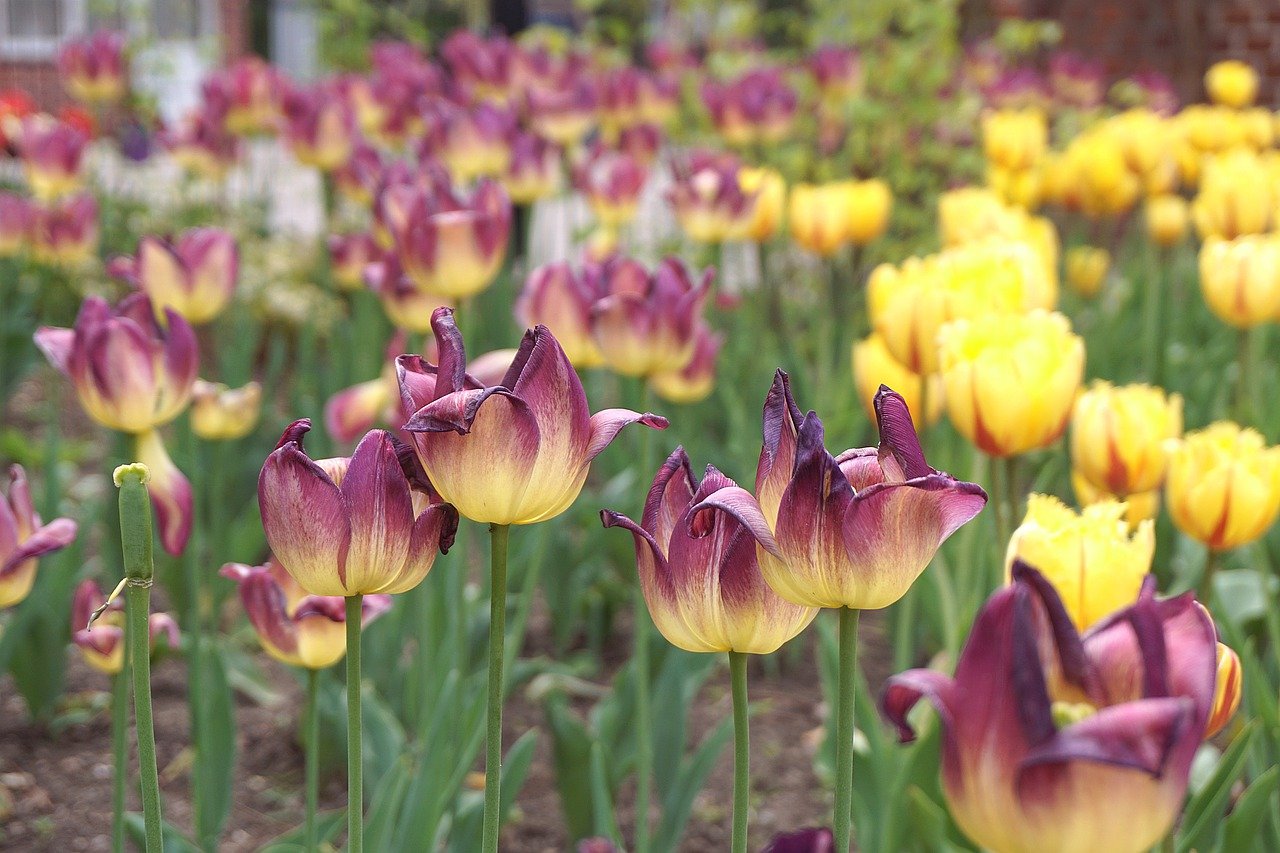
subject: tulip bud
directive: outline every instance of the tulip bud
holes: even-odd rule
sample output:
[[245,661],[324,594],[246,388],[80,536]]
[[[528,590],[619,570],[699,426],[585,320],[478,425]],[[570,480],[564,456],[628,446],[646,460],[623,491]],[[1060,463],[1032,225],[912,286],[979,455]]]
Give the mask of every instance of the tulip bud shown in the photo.
[[530,273],[517,300],[515,313],[520,323],[526,327],[542,324],[549,328],[575,368],[582,369],[598,366],[603,363],[603,358],[592,334],[592,305],[603,295],[595,290],[602,277],[585,273],[579,275],[568,262],[560,261],[541,266]]
[[[895,359],[881,336],[876,332],[852,346],[853,375],[855,388],[869,418],[875,419],[874,402],[881,386],[892,387],[900,393],[910,410],[920,414],[925,425],[932,425],[939,420],[943,411],[942,382],[936,374],[923,378]],[[925,387],[928,383],[927,395],[927,412],[924,407],[926,394]]]
[[280,100],[285,87],[285,82],[280,72],[259,57],[249,56],[240,59],[205,80],[202,88],[204,100],[214,114],[222,116],[226,131],[239,136],[265,132],[273,129],[280,114]]
[[163,323],[166,310],[173,309],[193,325],[201,325],[211,321],[221,314],[233,295],[238,275],[239,257],[234,237],[222,228],[191,228],[173,242],[148,235],[140,240],[136,259],[120,258],[113,263],[113,271],[130,281],[150,297],[158,321]]
[[861,246],[866,245],[882,236],[887,228],[892,205],[892,193],[884,181],[874,179],[863,181],[847,181],[838,183],[847,208],[846,228],[848,240],[855,245]]
[[1106,616],[1135,602],[1144,578],[1150,572],[1155,546],[1154,527],[1152,521],[1144,521],[1131,533],[1125,518],[1126,506],[1118,502],[1096,503],[1077,513],[1052,496],[1033,494],[1028,497],[1026,516],[1008,543],[1006,558],[1006,577],[1017,559],[1039,570],[1055,588],[1077,629],[1082,632]]
[[835,842],[834,835],[830,829],[824,828],[810,828],[792,832],[778,834],[761,853],[835,853]]
[[817,609],[787,602],[766,585],[757,557],[755,542],[739,518],[720,508],[720,501],[754,500],[731,480],[709,465],[701,484],[694,478],[685,452],[679,447],[660,469],[649,492],[641,524],[607,509],[600,513],[605,527],[621,526],[633,534],[641,588],[655,625],[668,641],[685,651],[770,654],[802,631],[816,617]]
[[1075,400],[1072,412],[1070,449],[1073,468],[1095,488],[1114,495],[1124,496],[1155,491],[1163,483],[1166,466],[1165,442],[1182,434],[1182,398],[1176,394],[1168,395],[1161,389],[1146,385],[1115,387],[1104,381],[1096,381]]
[[167,309],[167,330],[157,323],[149,299],[142,293],[123,298],[114,310],[100,297],[86,297],[72,329],[41,327],[35,334],[35,341],[52,364],[71,379],[85,413],[104,426],[127,433],[145,433],[172,420],[187,406],[197,371],[197,350],[194,332],[184,319],[172,309]]
[[1188,228],[1189,212],[1187,202],[1180,196],[1169,194],[1150,197],[1146,203],[1145,214],[1148,236],[1156,245],[1167,248],[1177,245],[1185,239]]
[[[123,670],[125,651],[125,602],[118,597],[107,603],[98,583],[91,579],[86,579],[77,586],[73,599],[71,615],[72,642],[80,649],[87,664],[105,674],[115,676]],[[148,617],[149,639],[152,657],[160,651],[178,649],[180,637],[177,623],[167,613],[152,613]],[[101,613],[90,625],[93,614],[105,605]]]
[[34,508],[24,470],[19,464],[9,468],[9,486],[7,498],[0,499],[0,601],[0,610],[21,603],[30,592],[34,582],[39,557],[70,545],[77,533],[77,522],[67,518],[57,518],[44,525]]
[[598,276],[600,283],[593,286],[597,292],[606,294],[592,305],[592,327],[596,344],[610,370],[628,376],[649,376],[684,369],[693,357],[699,321],[715,272],[711,269],[704,270],[700,281],[695,281],[691,271],[677,258],[665,258],[652,274],[635,260],[615,258],[598,267],[587,270],[585,275]]
[[788,207],[788,222],[792,239],[804,249],[822,257],[830,257],[849,240],[851,231],[849,219],[854,207],[849,198],[849,184],[831,183],[818,185],[801,183],[794,185],[790,191]]
[[282,101],[283,133],[296,159],[301,163],[331,173],[346,163],[354,150],[356,132],[354,117],[347,103],[337,96],[330,86],[320,86],[312,89],[287,91]]
[[116,31],[98,30],[91,35],[66,41],[59,51],[57,59],[58,70],[66,89],[73,98],[85,104],[99,105],[116,103],[123,98],[128,84],[127,73],[127,61],[124,54],[125,34]]
[[238,139],[228,131],[221,115],[204,108],[189,114],[173,129],[161,130],[160,141],[169,152],[171,157],[187,172],[215,181],[222,179],[239,158],[240,148]]
[[[272,657],[288,665],[317,670],[332,666],[346,654],[345,599],[335,596],[309,595],[273,557],[265,565],[252,567],[236,563],[225,564],[219,574],[238,583],[242,605],[265,651]],[[390,595],[372,594],[364,596],[362,603],[362,629],[391,608]]]
[[1256,431],[1223,420],[1170,443],[1166,498],[1171,517],[1180,530],[1216,551],[1228,550],[1255,540],[1264,534],[1280,513],[1280,447],[1266,447],[1264,437]]
[[638,422],[654,428],[666,428],[665,418],[614,408],[591,417],[581,382],[555,338],[544,325],[528,331],[500,386],[484,387],[466,373],[465,351],[450,308],[438,308],[432,318],[439,354],[439,365],[428,364],[419,356],[403,355],[396,361],[404,409],[413,413],[403,428],[410,433],[416,453],[433,487],[463,515],[478,522],[496,524],[530,524],[560,515],[575,500],[585,481],[591,460],[628,424]]
[[1214,157],[1205,157],[1199,191],[1192,203],[1191,213],[1197,231],[1203,240],[1213,236],[1229,240],[1247,234],[1264,234],[1272,230],[1277,222],[1277,211],[1280,206],[1280,194],[1270,180],[1259,180],[1259,176],[1267,174],[1269,170],[1265,161],[1253,152],[1237,149]]
[[248,435],[257,424],[261,407],[261,386],[255,381],[236,389],[231,389],[224,384],[198,380],[193,387],[191,426],[194,433],[201,438],[212,441],[233,441]]
[[695,334],[695,345],[690,361],[683,369],[654,374],[649,379],[650,387],[664,400],[678,404],[692,404],[707,398],[713,390],[715,381],[716,360],[725,336],[713,333],[705,326],[700,325]]
[[54,120],[46,116],[32,116],[22,121],[19,142],[27,182],[35,198],[42,201],[51,201],[77,191],[82,186],[84,155],[88,140],[83,132],[69,124]]
[[1205,86],[1211,100],[1215,103],[1238,109],[1250,106],[1254,101],[1258,90],[1259,80],[1257,73],[1252,67],[1238,60],[1226,60],[1215,63],[1206,71],[1204,80]]
[[526,95],[528,116],[532,129],[542,137],[563,148],[570,148],[579,143],[592,129],[596,122],[596,92],[588,79],[561,81],[556,88],[535,88],[528,90]]
[[697,242],[716,243],[744,238],[754,219],[755,195],[743,191],[740,184],[741,165],[736,158],[703,151],[694,151],[685,158],[673,162],[673,185],[666,195],[681,227],[689,238]]
[[1072,332],[1069,320],[1061,314],[1035,311],[1025,315],[983,317],[975,320],[956,320],[939,331],[939,356],[949,417],[957,430],[989,456],[1005,457],[1048,446],[1060,437],[1066,429],[1072,402],[1083,377],[1085,354],[1083,340]]
[[509,166],[512,155],[511,145],[515,132],[515,115],[508,110],[486,102],[467,109],[440,100],[425,112],[426,130],[419,151],[420,156],[437,158],[446,165],[453,180],[461,184],[483,177],[496,178],[504,174]]
[[1199,261],[1201,290],[1210,309],[1222,320],[1238,328],[1248,328],[1280,318],[1280,237],[1269,235],[1247,235],[1231,240],[1210,237],[1202,244]]
[[573,181],[576,189],[584,195],[593,213],[602,225],[615,228],[632,220],[637,213],[640,195],[647,181],[647,170],[630,154],[614,151],[597,146],[574,169]]
[[352,152],[345,162],[330,173],[334,187],[344,196],[360,207],[367,208],[373,204],[374,197],[387,168],[383,153],[360,138],[353,143]]
[[530,134],[519,134],[511,146],[511,158],[501,181],[514,204],[529,205],[540,199],[554,195],[559,189],[561,181],[561,159],[555,146],[540,137]]
[[863,88],[864,76],[861,59],[857,50],[849,46],[824,44],[810,54],[805,64],[818,89],[820,98],[827,103],[842,107],[845,102],[860,97]]
[[1077,294],[1086,298],[1092,298],[1100,292],[1108,274],[1111,260],[1109,251],[1104,248],[1083,245],[1070,248],[1066,256],[1066,274],[1068,283]]
[[1216,649],[1217,668],[1214,701],[1204,735],[1205,739],[1212,738],[1224,728],[1238,710],[1242,697],[1242,669],[1239,657],[1231,648],[1218,641]]

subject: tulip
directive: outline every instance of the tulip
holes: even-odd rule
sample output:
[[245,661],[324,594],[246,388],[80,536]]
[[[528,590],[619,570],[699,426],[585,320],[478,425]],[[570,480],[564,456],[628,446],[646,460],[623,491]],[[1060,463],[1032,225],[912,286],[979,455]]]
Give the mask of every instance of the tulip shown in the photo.
[[82,186],[84,155],[88,140],[84,133],[71,125],[42,116],[32,116],[22,121],[19,142],[27,183],[36,199],[43,201],[50,201],[77,191]]
[[[983,94],[987,102],[997,111],[1030,114],[1043,114],[1052,105],[1047,82],[1039,71],[1032,67],[999,69],[997,76],[984,88]],[[1025,131],[1025,127],[1018,126],[1033,123],[1025,119],[1021,122],[1010,120],[1012,132]]]
[[806,61],[806,67],[813,78],[822,101],[830,105],[843,108],[844,103],[861,95],[864,82],[864,73],[860,56],[856,49],[848,46],[827,44],[819,47],[810,54]]
[[744,238],[754,219],[755,195],[743,190],[740,183],[741,165],[736,158],[705,151],[694,151],[682,159],[675,160],[672,167],[674,181],[667,193],[667,198],[682,229],[694,242],[717,243]]
[[1066,255],[1066,278],[1073,291],[1085,298],[1092,298],[1100,292],[1108,274],[1111,260],[1110,252],[1104,248],[1082,245],[1070,248]]
[[929,427],[939,420],[943,412],[942,383],[936,374],[925,378],[913,372],[893,356],[881,335],[873,332],[870,336],[853,344],[852,351],[853,379],[859,397],[869,418],[875,419],[875,400],[882,385],[891,387],[900,392],[909,410],[922,414],[924,424]]
[[1170,194],[1153,196],[1147,200],[1145,208],[1145,219],[1148,236],[1157,245],[1167,249],[1184,241],[1188,229],[1189,213],[1187,202],[1179,196]]
[[558,193],[561,181],[561,169],[559,152],[550,142],[532,134],[518,134],[512,144],[510,160],[500,181],[515,204],[527,205]]
[[677,449],[666,461],[651,484],[641,524],[607,509],[600,513],[606,527],[620,526],[632,533],[643,594],[656,627],[669,642],[685,651],[769,654],[802,631],[817,615],[817,608],[793,604],[778,596],[765,582],[756,553],[755,540],[741,519],[717,507],[723,490],[743,490],[710,465],[701,483],[694,477],[685,450]]
[[392,254],[379,263],[366,267],[366,284],[377,296],[388,318],[397,330],[420,335],[430,331],[430,318],[433,310],[443,304],[447,304],[448,300],[428,292],[423,292],[403,271],[396,257]]
[[1250,106],[1254,101],[1258,90],[1259,80],[1257,72],[1250,66],[1238,60],[1227,60],[1215,63],[1205,72],[1204,83],[1211,100],[1215,103],[1238,109]]
[[567,509],[583,487],[591,460],[628,424],[638,422],[653,428],[666,428],[666,419],[623,409],[608,409],[591,417],[581,383],[556,339],[544,325],[528,331],[500,386],[484,388],[466,374],[463,341],[448,307],[435,310],[432,323],[439,352],[438,367],[410,354],[397,359],[398,380],[405,408],[413,413],[404,427],[433,487],[466,518],[495,525],[528,524],[552,518]]
[[1245,235],[1230,241],[1210,236],[1202,245],[1199,258],[1201,290],[1208,306],[1217,317],[1238,328],[1245,329],[1280,318],[1280,237],[1272,235]]
[[1280,447],[1266,447],[1262,434],[1223,420],[1188,434],[1180,440],[1170,443],[1166,496],[1171,517],[1180,530],[1215,551],[1227,550],[1258,539],[1271,527],[1280,511]]
[[200,109],[190,113],[174,130],[165,129],[160,132],[161,143],[169,152],[171,157],[186,171],[215,181],[222,179],[240,157],[240,147],[238,139],[227,130],[222,116],[207,109]]
[[213,113],[223,117],[224,126],[230,133],[241,136],[265,132],[273,129],[280,114],[280,102],[286,83],[280,72],[259,57],[249,56],[240,59],[205,80],[202,89],[204,100]]
[[41,327],[35,334],[35,341],[52,364],[72,380],[83,409],[96,421],[109,428],[134,434],[147,432],[172,420],[187,406],[197,374],[197,352],[194,332],[176,311],[166,309],[167,329],[157,322],[148,296],[136,293],[123,299],[113,310],[101,297],[86,297],[72,329]]
[[1047,148],[1048,138],[1048,129],[1045,115],[1040,110],[1028,109],[1024,110],[999,110],[985,114],[982,119],[982,133],[984,149],[987,159],[993,163],[1008,170],[1021,171],[1028,170],[1038,163]]
[[236,389],[231,389],[224,384],[199,380],[193,385],[191,420],[192,431],[200,438],[212,441],[232,441],[246,436],[252,432],[258,421],[261,408],[261,385],[254,381]]
[[560,343],[571,363],[578,369],[596,367],[604,362],[592,332],[592,306],[602,295],[596,288],[601,276],[576,273],[570,263],[558,261],[538,267],[530,273],[516,303],[515,314],[520,323],[526,327],[545,325]]
[[924,697],[937,707],[942,725],[942,787],[958,827],[979,847],[997,853],[1086,850],[1131,853],[1148,850],[1166,836],[1182,809],[1192,760],[1200,744],[1213,702],[1215,631],[1207,612],[1189,595],[1157,601],[1151,579],[1135,604],[1077,635],[1057,593],[1038,571],[1017,562],[1011,584],[997,591],[980,611],[952,678],[932,670],[911,670],[889,678],[880,706],[905,742],[915,738],[906,714]]
[[35,206],[22,196],[6,192],[0,192],[0,258],[12,257],[25,251],[32,238],[32,231],[37,214]]
[[755,200],[751,221],[747,228],[747,237],[756,243],[763,243],[772,239],[779,229],[787,199],[787,190],[785,181],[780,173],[775,170],[766,168],[744,168],[738,171],[739,184],[743,193],[754,196]]
[[707,398],[714,388],[717,356],[724,342],[724,336],[712,332],[705,326],[700,325],[695,334],[695,345],[690,361],[683,369],[655,374],[649,377],[649,383],[655,393],[664,400],[678,404],[692,404]]
[[533,130],[542,137],[563,148],[570,148],[579,143],[595,126],[597,97],[595,90],[587,79],[561,81],[555,89],[534,88],[528,91],[526,97],[529,122]]
[[1077,630],[1084,631],[1106,616],[1136,601],[1144,577],[1150,572],[1155,546],[1154,526],[1150,520],[1141,522],[1132,533],[1125,519],[1126,505],[1116,501],[1093,503],[1077,514],[1052,495],[1032,494],[1027,498],[1027,513],[1021,525],[1014,531],[1006,552],[1006,574],[1017,560],[1035,566],[1054,587]]
[[301,163],[326,172],[332,172],[346,163],[351,156],[355,145],[356,130],[354,117],[347,103],[338,97],[329,85],[306,89],[293,89],[287,92],[282,100],[283,134],[296,159]]
[[1129,210],[1137,200],[1142,190],[1142,184],[1126,162],[1126,151],[1120,138],[1104,129],[1098,129],[1080,135],[1072,140],[1063,156],[1066,175],[1063,179],[1071,189],[1067,207],[1079,210],[1091,219],[1118,215]]
[[19,464],[9,468],[9,488],[7,498],[0,501],[0,610],[23,602],[32,589],[39,557],[69,546],[77,534],[77,522],[67,518],[56,518],[45,525],[34,508],[24,470]]
[[74,269],[84,265],[95,257],[99,239],[98,204],[92,195],[85,192],[45,204],[32,206],[31,239],[35,259],[43,263],[66,269]]
[[337,168],[330,173],[334,187],[344,196],[360,207],[367,208],[372,205],[380,183],[387,169],[387,165],[383,153],[363,140],[357,139],[353,144],[349,157]]
[[1229,647],[1218,641],[1216,648],[1217,669],[1215,683],[1215,692],[1212,709],[1205,729],[1205,739],[1211,738],[1223,729],[1238,709],[1242,699],[1242,669],[1239,656]]
[[510,202],[500,185],[486,179],[479,182],[469,200],[448,192],[430,192],[403,185],[389,188],[382,194],[401,201],[403,220],[390,228],[395,252],[405,273],[426,294],[449,299],[465,299],[485,289],[494,279],[502,265],[509,237],[512,216]]
[[804,249],[825,258],[832,255],[848,241],[850,230],[849,219],[853,206],[847,197],[848,184],[836,183],[819,184],[796,184],[791,188],[788,206],[788,222],[793,240]]
[[396,408],[395,404],[396,388],[394,375],[384,371],[382,376],[350,387],[336,393],[327,401],[324,410],[324,422],[327,433],[336,441],[350,443],[373,427],[380,419],[388,423],[392,422]]
[[1096,381],[1077,398],[1072,409],[1070,450],[1073,468],[1094,487],[1114,495],[1126,496],[1155,491],[1163,483],[1166,467],[1165,443],[1182,435],[1182,397],[1148,385],[1114,386],[1104,381]]
[[58,52],[57,66],[64,85],[71,96],[82,103],[97,105],[116,103],[124,97],[128,83],[127,60],[124,53],[126,38],[122,32],[107,30],[98,30],[90,35],[66,41]]
[[178,555],[182,553],[190,537],[194,520],[193,495],[191,484],[170,458],[158,432],[151,430],[134,436],[134,459],[148,466],[149,476],[146,485],[156,512],[162,546],[169,554]]
[[1219,156],[1205,158],[1199,191],[1192,203],[1191,213],[1198,234],[1204,239],[1214,236],[1229,240],[1243,235],[1268,233],[1278,222],[1277,211],[1280,206],[1280,193],[1269,180],[1260,180],[1259,175],[1268,172],[1265,162],[1251,151],[1236,150]]
[[455,31],[441,44],[440,53],[457,81],[474,101],[490,100],[500,103],[510,100],[514,82],[512,78],[516,58],[515,45],[504,37],[482,37],[468,30],[460,29]]
[[1084,341],[1072,332],[1069,320],[1061,314],[1036,311],[1026,315],[994,316],[950,322],[939,331],[939,358],[949,416],[957,430],[987,455],[1006,457],[1047,446],[1059,438],[1066,429],[1073,399],[1084,375]]
[[747,524],[760,543],[760,566],[767,583],[784,598],[799,605],[860,610],[884,608],[901,598],[927,565],[942,542],[983,508],[988,497],[978,485],[959,481],[927,466],[903,396],[883,386],[874,401],[881,441],[878,448],[856,448],[834,457],[823,446],[823,424],[812,411],[803,418],[791,395],[786,373],[778,371],[764,408],[764,441],[756,476],[757,513],[762,513],[769,525]]
[[1096,109],[1102,102],[1105,92],[1105,70],[1102,63],[1070,52],[1058,51],[1049,58],[1049,79],[1055,95],[1060,101],[1070,106],[1084,110]]
[[702,85],[702,100],[716,128],[729,145],[740,147],[761,143],[776,143],[785,138],[791,130],[798,104],[796,93],[786,82],[778,69],[756,68],[725,84],[709,81]]
[[382,251],[371,234],[364,233],[342,235],[336,234],[328,236],[327,243],[330,260],[330,269],[335,282],[341,289],[349,291],[359,290],[365,284],[365,275],[367,267],[382,260]]
[[[108,604],[96,581],[87,578],[77,586],[73,599],[71,616],[72,640],[81,651],[86,663],[104,674],[117,675],[123,670],[125,650],[125,602],[119,598],[113,598]],[[150,648],[153,655],[164,649],[175,650],[179,647],[179,632],[177,624],[167,613],[152,613],[148,618]],[[93,614],[105,604],[105,608],[95,621],[89,624]]]
[[1073,470],[1071,474],[1072,489],[1079,504],[1085,506],[1100,503],[1119,501],[1125,506],[1125,517],[1130,529],[1136,529],[1144,520],[1155,519],[1160,509],[1160,490],[1156,490],[1117,496],[1095,486],[1078,470]]
[[761,853],[835,853],[835,842],[832,830],[825,828],[808,828],[775,836]]
[[883,235],[887,227],[892,204],[891,190],[883,180],[874,180],[841,182],[836,185],[841,188],[848,210],[846,222],[848,240],[858,246],[866,245]]
[[573,170],[573,182],[576,189],[584,195],[593,213],[601,224],[613,228],[625,224],[634,218],[638,209],[639,199],[647,180],[647,171],[632,155],[595,146]]
[[131,282],[150,297],[158,321],[163,323],[166,311],[172,309],[194,325],[208,323],[222,313],[234,293],[239,267],[239,255],[234,237],[224,229],[209,227],[188,229],[174,241],[146,235],[140,240],[136,258],[121,258],[112,263],[112,271]]
[[443,161],[455,182],[464,183],[480,177],[497,178],[506,172],[512,157],[511,145],[515,134],[515,115],[506,109],[486,103],[470,108],[461,107],[439,100],[424,112],[426,130],[419,151],[420,156],[431,156]]
[[[307,594],[276,559],[272,558],[262,567],[228,562],[219,574],[237,583],[242,604],[263,648],[271,657],[288,665],[314,670],[328,668],[342,658],[346,650],[344,600],[338,597]],[[366,627],[390,608],[393,601],[389,595],[366,595],[362,601],[362,627]]]
[[446,504],[428,503],[424,494],[414,495],[410,486],[425,488],[419,472],[401,467],[398,442],[386,431],[372,430],[361,440],[352,457],[313,461],[302,448],[303,435],[311,428],[309,419],[291,423],[263,466],[258,485],[259,503],[268,544],[288,573],[311,595],[352,597],[365,594],[406,592],[419,584],[432,567],[437,552],[446,553],[453,542],[458,513]]
[[613,145],[617,151],[630,157],[645,170],[653,167],[664,141],[663,131],[659,126],[652,124],[641,124],[625,128],[619,131]]
[[708,268],[696,283],[689,268],[676,258],[665,258],[651,275],[635,260],[615,258],[585,273],[600,278],[596,291],[607,294],[593,303],[591,317],[595,341],[606,365],[621,375],[644,377],[684,369],[692,359],[697,342],[698,324],[715,271]]

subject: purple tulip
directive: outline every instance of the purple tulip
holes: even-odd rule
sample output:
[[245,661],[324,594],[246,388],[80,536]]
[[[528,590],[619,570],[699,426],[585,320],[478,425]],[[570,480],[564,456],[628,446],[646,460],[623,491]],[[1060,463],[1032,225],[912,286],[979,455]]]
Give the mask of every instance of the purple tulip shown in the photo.
[[76,522],[67,518],[56,518],[45,525],[34,508],[24,470],[20,465],[12,465],[9,470],[10,483],[7,498],[0,500],[0,609],[14,606],[25,599],[33,585],[39,557],[67,546],[74,540],[77,532]]
[[[123,669],[125,651],[125,601],[118,597],[107,604],[100,616],[89,626],[91,615],[105,604],[106,600],[97,582],[87,578],[78,585],[73,598],[71,616],[72,641],[80,650],[86,662],[94,668],[108,675],[118,675]],[[179,629],[174,619],[168,613],[152,613],[148,618],[150,648],[153,655],[161,649],[177,650],[180,640]]]
[[114,274],[127,280],[150,297],[158,319],[163,320],[165,310],[172,308],[193,325],[201,325],[214,319],[223,311],[234,292],[239,270],[239,255],[234,237],[223,229],[211,227],[190,228],[175,240],[152,236],[141,237],[136,258],[116,258],[109,268]]
[[57,58],[58,71],[68,92],[77,100],[87,104],[99,105],[117,102],[124,96],[128,83],[128,67],[125,51],[126,38],[124,33],[110,30],[99,30],[89,35],[66,41],[59,51]]

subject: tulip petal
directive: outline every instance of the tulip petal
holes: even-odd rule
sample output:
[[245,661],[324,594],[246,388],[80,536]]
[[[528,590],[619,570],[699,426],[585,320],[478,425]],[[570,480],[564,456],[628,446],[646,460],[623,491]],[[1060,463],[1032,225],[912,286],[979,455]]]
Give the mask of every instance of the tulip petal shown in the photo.
[[770,554],[779,559],[785,559],[772,533],[757,501],[749,492],[735,485],[720,488],[711,493],[691,508],[688,522],[690,529],[698,522],[698,517],[701,513],[713,510],[721,510],[729,515],[742,525],[746,533]]
[[379,378],[355,385],[336,393],[327,401],[324,411],[324,420],[327,432],[336,440],[344,443],[349,442],[371,429],[387,409],[389,402],[388,385],[386,379]]
[[874,404],[880,438],[881,452],[888,451],[893,457],[904,475],[902,479],[913,479],[935,473],[926,462],[911,415],[904,398],[884,385],[881,385],[875,397]]
[[169,554],[177,555],[182,553],[190,536],[194,518],[193,495],[190,483],[169,457],[159,433],[153,430],[136,436],[136,458],[148,466],[150,477],[147,487],[156,512],[162,546]]
[[448,394],[462,390],[465,386],[465,370],[466,360],[464,343],[461,333],[456,324],[453,309],[446,307],[438,307],[432,313],[431,324],[439,352],[434,399],[438,399]]
[[149,616],[148,622],[150,643],[153,654],[156,649],[158,639],[163,637],[165,641],[165,647],[170,650],[177,650],[180,646],[180,635],[178,626],[175,620],[166,613],[154,613]]
[[349,544],[345,557],[345,586],[350,593],[375,592],[388,572],[403,567],[409,555],[414,515],[409,486],[401,468],[392,436],[384,430],[375,430],[368,433],[357,447],[339,489],[350,528]]
[[664,463],[655,477],[646,499],[641,525],[646,530],[650,531],[658,547],[665,554],[674,533],[679,519],[689,505],[697,488],[688,457],[682,446],[677,448]]
[[72,519],[58,518],[39,528],[28,538],[19,544],[0,565],[0,579],[27,560],[64,548],[74,540],[77,532],[77,524]]
[[280,587],[267,572],[254,572],[244,579],[239,588],[240,598],[248,619],[263,643],[268,644],[278,653],[285,656],[296,656],[298,648],[297,626],[287,611],[285,597]]
[[370,594],[363,597],[362,604],[362,629],[367,626],[390,610],[393,603],[392,595],[382,594]]
[[69,362],[75,336],[74,329],[43,326],[38,328],[33,337],[37,346],[45,356],[52,366],[65,375],[69,373]]
[[640,413],[627,409],[615,408],[602,410],[593,415],[590,420],[590,437],[586,452],[586,462],[590,462],[609,445],[621,430],[632,423],[640,423],[653,429],[664,430],[669,426],[669,421],[664,417],[648,413]]
[[955,682],[943,673],[926,669],[913,669],[892,676],[887,680],[880,699],[881,712],[897,730],[900,742],[907,743],[914,741],[917,735],[907,719],[909,713],[922,698],[927,699],[933,704],[946,727],[952,727],[950,705],[955,687]]
[[500,384],[528,405],[539,425],[541,440],[538,459],[567,460],[580,458],[591,436],[590,412],[580,379],[559,344],[546,326],[539,325],[526,333],[516,354]]

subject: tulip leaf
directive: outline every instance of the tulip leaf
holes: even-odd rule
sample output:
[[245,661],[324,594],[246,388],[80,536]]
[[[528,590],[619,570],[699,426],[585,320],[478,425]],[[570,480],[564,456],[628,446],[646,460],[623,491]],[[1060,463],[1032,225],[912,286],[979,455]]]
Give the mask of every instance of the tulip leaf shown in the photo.
[[[280,835],[265,845],[259,853],[308,853],[305,843],[305,826],[301,825]],[[317,839],[322,845],[330,841],[346,828],[346,808],[318,812],[316,816]]]
[[199,838],[208,847],[214,847],[231,810],[235,770],[236,748],[235,718],[231,692],[220,644],[211,644],[204,648],[197,665],[202,667],[201,696],[197,698],[200,708],[198,719],[201,729],[194,735],[198,754],[196,786],[196,795]]
[[1254,843],[1260,828],[1269,808],[1273,805],[1280,790],[1277,783],[1280,776],[1280,768],[1273,766],[1255,779],[1239,798],[1225,823],[1225,833],[1221,850],[1232,851],[1249,849]]
[[663,798],[662,818],[654,837],[654,849],[658,851],[675,851],[691,813],[694,801],[723,750],[733,733],[732,718],[727,718],[705,737],[692,756],[683,764],[675,782]]
[[1214,592],[1216,599],[1215,615],[1220,619],[1241,626],[1265,616],[1267,607],[1272,606],[1279,583],[1271,576],[1252,569],[1236,569],[1217,573],[1213,580]]
[[558,692],[548,696],[543,705],[552,738],[552,750],[556,782],[570,838],[575,841],[590,836],[593,829],[593,793],[591,781],[592,755],[592,742],[585,726],[569,708],[566,696]]
[[617,844],[621,844],[621,833],[616,823],[612,792],[609,787],[609,776],[607,769],[604,747],[598,741],[591,744],[590,786],[592,801],[592,815],[593,835],[609,837]]
[[[162,853],[200,853],[200,848],[189,839],[178,829],[167,821],[161,821],[162,841]],[[145,823],[142,814],[130,812],[125,815],[125,828],[127,832],[134,840],[140,849],[145,845],[146,837]]]
[[1202,790],[1191,799],[1184,812],[1182,830],[1178,835],[1176,847],[1177,853],[1187,853],[1195,849],[1208,849],[1214,834],[1221,826],[1223,813],[1229,798],[1232,786],[1243,770],[1250,744],[1258,729],[1257,723],[1250,723],[1241,731],[1222,755],[1212,776]]
[[365,819],[365,843],[370,850],[388,850],[391,834],[395,828],[395,822],[410,782],[410,760],[406,757],[402,756],[379,782],[370,799],[372,806]]
[[686,750],[688,709],[692,706],[699,691],[714,667],[717,655],[695,654],[669,647],[663,656],[652,690],[653,782],[658,790],[669,790],[674,784]]

